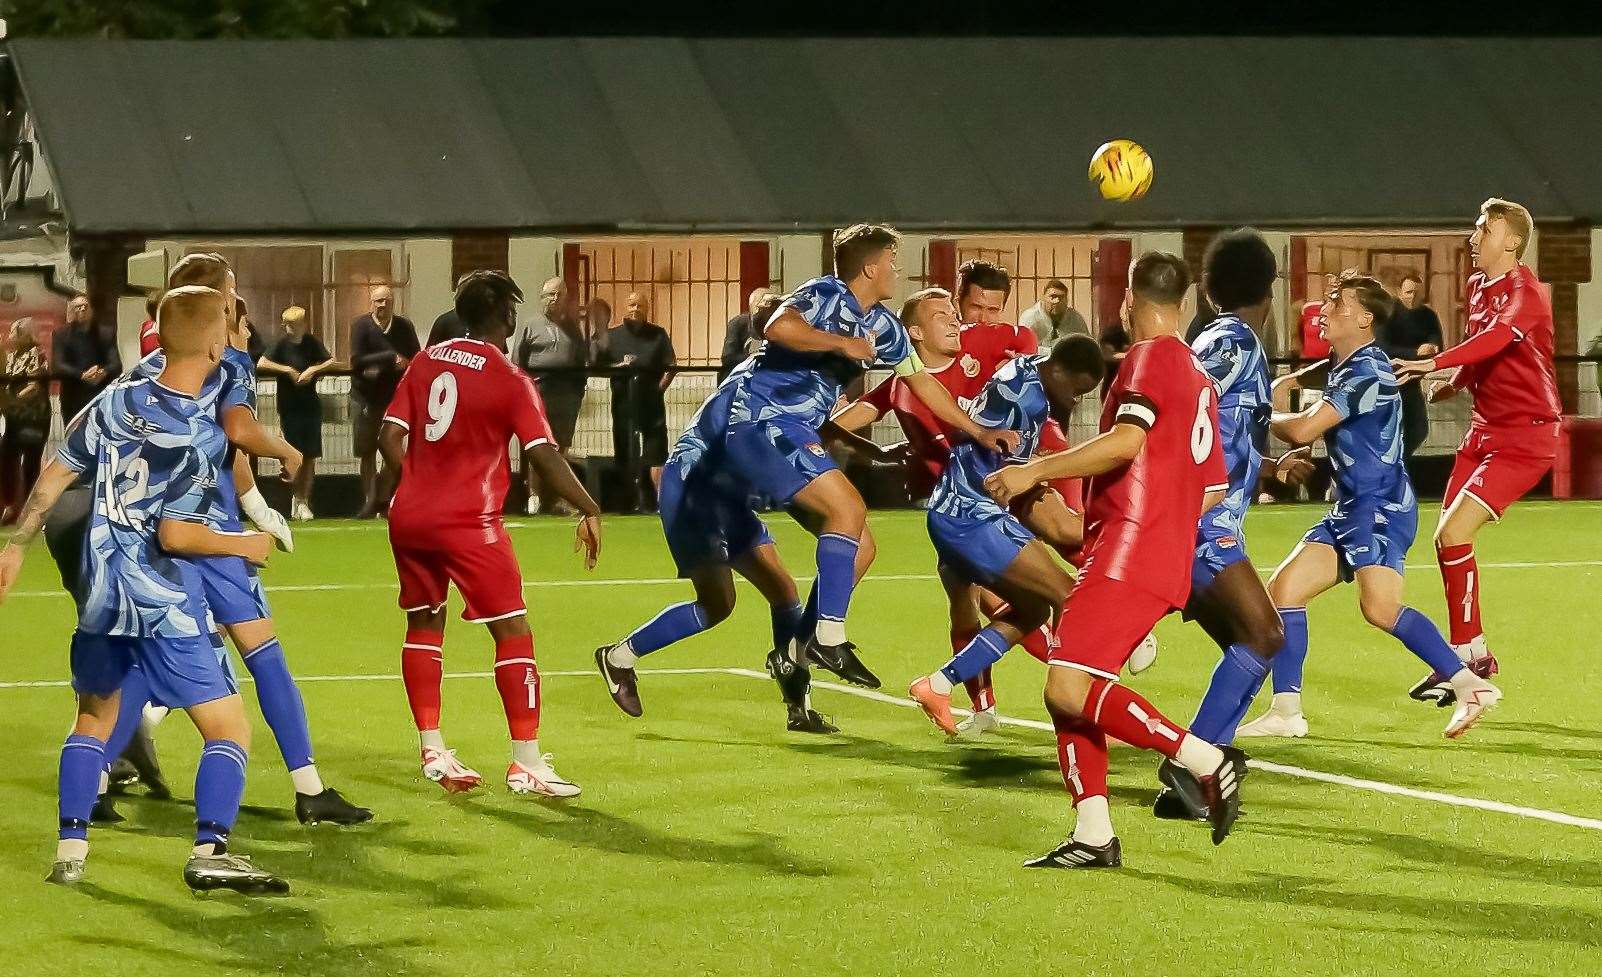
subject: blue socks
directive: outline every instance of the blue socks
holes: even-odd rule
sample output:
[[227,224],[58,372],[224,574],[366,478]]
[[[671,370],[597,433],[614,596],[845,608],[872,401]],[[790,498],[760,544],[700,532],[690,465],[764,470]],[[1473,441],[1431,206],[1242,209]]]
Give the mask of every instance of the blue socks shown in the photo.
[[1233,741],[1235,731],[1270,669],[1270,660],[1259,656],[1245,645],[1237,643],[1229,646],[1215,668],[1208,688],[1188,731],[1207,742],[1225,746]]
[[1394,625],[1388,631],[1440,675],[1448,677],[1457,673],[1464,665],[1432,622],[1424,615],[1410,607],[1403,607]]
[[773,648],[782,651],[788,648],[791,642],[799,636],[803,617],[803,608],[798,602],[783,606],[774,606],[770,608],[773,642]]
[[1308,627],[1305,607],[1279,609],[1286,641],[1271,660],[1273,693],[1301,692],[1303,679],[1303,671],[1308,649]]
[[707,618],[704,609],[696,602],[685,602],[669,606],[652,619],[634,631],[626,640],[634,655],[643,656],[706,630]]
[[294,771],[313,763],[311,739],[302,696],[289,671],[283,650],[278,640],[274,638],[243,656],[246,667],[254,679],[260,708],[274,736],[288,770]]
[[1011,647],[1011,643],[992,625],[981,630],[972,641],[953,657],[940,671],[954,686],[977,677],[1000,660]]
[[219,853],[226,850],[227,837],[237,817],[245,784],[246,752],[237,742],[225,740],[207,740],[203,747],[195,780],[196,845],[212,844]]
[[105,743],[98,738],[74,733],[66,738],[61,753],[58,771],[58,791],[59,839],[86,840],[90,819],[99,790],[100,778],[106,762]]
[[143,714],[143,710],[150,698],[147,681],[141,669],[136,667],[130,669],[121,686],[119,711],[113,730],[104,745],[105,760],[108,766],[123,754],[137,733]]
[[820,644],[836,645],[845,642],[845,621],[855,581],[855,566],[859,545],[857,539],[834,533],[824,533],[818,537],[816,552],[817,574],[815,585],[817,600],[817,638]]

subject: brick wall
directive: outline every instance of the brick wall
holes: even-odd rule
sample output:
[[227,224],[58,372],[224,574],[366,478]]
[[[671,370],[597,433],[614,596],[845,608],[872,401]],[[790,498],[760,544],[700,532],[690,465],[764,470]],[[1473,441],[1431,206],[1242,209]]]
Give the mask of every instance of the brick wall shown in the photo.
[[1193,278],[1199,282],[1201,277],[1203,261],[1206,249],[1218,232],[1217,228],[1185,227],[1182,231],[1182,256],[1191,270]]
[[[1587,225],[1538,223],[1538,276],[1551,287],[1555,353],[1560,356],[1577,354],[1578,350],[1578,286],[1591,279],[1591,229]],[[1560,364],[1557,370],[1560,394],[1566,413],[1578,410],[1578,367]]]
[[452,287],[461,276],[471,271],[481,269],[508,271],[509,238],[505,232],[462,232],[452,236],[452,260],[451,283]]

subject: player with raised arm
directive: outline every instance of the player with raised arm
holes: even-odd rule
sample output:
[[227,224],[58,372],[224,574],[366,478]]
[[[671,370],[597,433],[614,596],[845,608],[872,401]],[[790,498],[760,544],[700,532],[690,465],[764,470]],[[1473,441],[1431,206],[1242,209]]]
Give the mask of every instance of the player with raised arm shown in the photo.
[[[1019,431],[1022,439],[1018,450],[1007,456],[973,440],[957,443],[929,505],[928,529],[939,558],[940,576],[949,594],[960,594],[966,584],[967,597],[953,599],[953,625],[978,619],[975,588],[984,587],[1008,605],[937,671],[913,682],[908,692],[940,730],[952,736],[959,732],[951,712],[950,697],[955,685],[980,679],[1011,647],[1056,619],[1073,583],[1045,546],[1012,511],[998,504],[985,489],[985,478],[1005,464],[1026,461],[1036,453],[1047,420],[1067,421],[1080,397],[1099,386],[1104,368],[1099,344],[1087,337],[1069,337],[1057,343],[1047,355],[1019,356],[1005,362],[975,400],[970,416],[986,427]],[[1064,504],[1054,491],[1044,488],[1024,503],[1028,506],[1054,508],[1066,516]]]
[[[733,572],[749,580],[769,602],[773,642],[765,664],[781,688],[790,732],[832,733],[839,730],[810,706],[810,676],[797,647],[802,611],[796,583],[782,562],[764,520],[754,511],[750,486],[723,462],[730,404],[750,360],[735,367],[698,411],[674,446],[663,469],[659,509],[664,535],[680,576],[691,581],[695,599],[670,605],[619,641],[596,649],[595,662],[614,702],[626,715],[643,715],[636,664],[640,658],[716,626],[731,615],[736,599]],[[778,309],[780,296],[774,296],[753,310],[755,320],[764,321]]]
[[[226,633],[253,678],[260,709],[273,733],[294,789],[296,818],[302,823],[358,824],[371,819],[372,811],[348,803],[337,789],[325,786],[315,762],[304,700],[293,677],[260,578],[248,562],[227,557],[195,561],[215,623]],[[245,348],[245,330],[237,315],[235,274],[218,254],[198,253],[182,257],[169,273],[168,286],[199,285],[214,288],[226,296],[228,339],[219,369],[202,390],[201,404],[215,415],[233,445],[218,488],[218,505],[206,513],[209,526],[222,533],[241,532],[241,513],[278,539],[281,549],[293,548],[288,526],[281,515],[267,506],[255,484],[249,456],[277,458],[291,475],[302,462],[299,452],[258,421],[255,365]],[[116,757],[135,736],[145,697],[136,672],[123,692],[121,714],[108,746],[108,756]],[[159,344],[130,371],[133,376],[154,378],[164,367],[166,358]]]
[[380,499],[390,496],[389,535],[400,582],[400,605],[408,617],[402,656],[402,678],[420,738],[422,774],[451,793],[474,788],[483,780],[447,749],[440,728],[443,637],[448,586],[454,582],[465,603],[463,621],[486,624],[495,644],[495,681],[509,726],[513,750],[505,781],[513,793],[563,797],[578,795],[581,788],[559,776],[538,744],[541,689],[516,555],[500,514],[508,487],[509,445],[514,436],[548,488],[579,511],[575,545],[589,570],[594,568],[601,544],[599,509],[554,445],[541,400],[531,381],[504,354],[522,294],[512,278],[499,271],[474,271],[459,281],[454,306],[468,336],[431,347],[411,362],[384,416],[379,444],[389,474]]
[[1181,305],[1190,285],[1190,273],[1182,257],[1153,251],[1132,264],[1126,306],[1134,341],[1104,401],[1100,435],[1070,450],[995,471],[985,487],[1004,505],[1055,477],[1089,477],[1085,568],[1063,610],[1045,689],[1045,703],[1057,732],[1059,765],[1078,814],[1071,837],[1052,851],[1025,863],[1027,867],[1063,868],[1117,867],[1122,853],[1109,816],[1107,735],[1172,758],[1198,779],[1208,809],[1214,845],[1224,841],[1240,811],[1240,786],[1247,772],[1245,755],[1233,746],[1216,746],[1171,722],[1140,695],[1117,682],[1129,654],[1163,616],[1187,603],[1199,515],[1221,501],[1228,482],[1218,438],[1217,395],[1213,385],[1179,335],[1184,326]]
[[873,557],[864,501],[825,450],[819,433],[846,384],[870,364],[892,368],[940,420],[969,437],[1012,451],[1018,443],[1017,433],[988,431],[968,418],[945,387],[923,370],[902,324],[882,303],[895,293],[899,271],[895,263],[900,235],[888,227],[859,224],[834,235],[834,274],[810,281],[788,296],[764,329],[765,341],[735,391],[726,440],[729,464],[759,493],[789,508],[817,537],[817,572],[801,626],[805,657],[848,681],[876,689],[880,681],[861,662],[846,635],[845,620],[853,588]]
[[[1343,581],[1356,581],[1362,616],[1373,626],[1387,632],[1449,681],[1458,702],[1444,735],[1461,737],[1501,700],[1501,691],[1461,663],[1429,618],[1403,603],[1405,557],[1417,530],[1417,502],[1404,464],[1400,396],[1388,356],[1374,340],[1375,323],[1383,323],[1393,310],[1392,300],[1378,280],[1351,270],[1336,279],[1323,307],[1324,336],[1332,346],[1332,364],[1322,401],[1298,413],[1274,413],[1271,428],[1274,435],[1294,445],[1307,445],[1323,436],[1335,474],[1336,504],[1329,514],[1306,535],[1273,575],[1268,588],[1283,621],[1286,642],[1271,661],[1276,691],[1269,714],[1239,730],[1239,735],[1289,735],[1306,727],[1301,708],[1302,671],[1308,648],[1307,602]],[[1297,384],[1294,373],[1275,381],[1276,392]]]
[[78,695],[77,721],[62,750],[59,777],[61,833],[49,881],[71,885],[83,879],[89,820],[105,764],[105,744],[117,717],[121,686],[136,666],[153,694],[171,707],[186,709],[204,739],[195,785],[196,836],[183,878],[193,890],[227,888],[249,893],[287,893],[287,884],[227,850],[244,787],[250,727],[232,678],[210,642],[204,591],[194,560],[231,556],[264,565],[272,547],[268,535],[255,533],[220,533],[208,526],[206,513],[218,506],[227,437],[199,396],[220,362],[225,341],[225,297],[215,289],[187,285],[167,292],[158,309],[159,328],[169,355],[157,378],[127,378],[106,389],[85,411],[30,498],[25,515],[0,559],[0,599],[13,583],[26,546],[36,537],[52,504],[79,474],[94,469],[96,499],[84,554],[90,580],[72,647],[73,686]]
[[[1530,212],[1515,202],[1493,198],[1484,203],[1468,244],[1476,271],[1468,280],[1468,317],[1465,341],[1432,358],[1394,362],[1400,380],[1443,370],[1452,370],[1449,378],[1430,387],[1430,401],[1441,401],[1467,389],[1473,396],[1471,424],[1455,457],[1434,539],[1448,608],[1450,641],[1457,656],[1484,679],[1497,673],[1498,665],[1487,644],[1481,623],[1479,573],[1474,548],[1476,534],[1532,489],[1553,466],[1557,452],[1561,407],[1555,375],[1553,322],[1550,304],[1534,271],[1521,262],[1534,228]],[[1409,690],[1412,698],[1449,706],[1455,694],[1447,675],[1436,671]]]
[[[1291,483],[1312,468],[1304,448],[1277,459],[1265,459],[1271,408],[1268,362],[1259,337],[1268,322],[1277,270],[1274,251],[1257,231],[1246,228],[1215,236],[1204,255],[1202,289],[1220,312],[1190,345],[1218,392],[1219,437],[1230,484],[1223,500],[1202,515],[1197,533],[1185,619],[1197,621],[1223,651],[1189,732],[1219,746],[1230,742],[1284,637],[1281,619],[1259,574],[1248,558],[1244,523],[1249,506],[1259,491],[1265,460],[1274,476]],[[1159,766],[1159,779],[1166,785],[1153,808],[1159,817],[1206,819],[1197,781],[1179,764],[1167,759]]]

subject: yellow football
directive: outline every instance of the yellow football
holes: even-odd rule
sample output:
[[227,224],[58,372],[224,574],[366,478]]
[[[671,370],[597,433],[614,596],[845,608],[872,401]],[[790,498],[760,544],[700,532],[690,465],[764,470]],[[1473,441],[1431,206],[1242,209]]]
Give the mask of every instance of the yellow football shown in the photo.
[[1103,144],[1094,153],[1090,163],[1088,175],[1090,181],[1098,186],[1102,196],[1106,199],[1124,202],[1139,199],[1148,191],[1152,183],[1154,172],[1152,159],[1138,143],[1127,139],[1116,139]]

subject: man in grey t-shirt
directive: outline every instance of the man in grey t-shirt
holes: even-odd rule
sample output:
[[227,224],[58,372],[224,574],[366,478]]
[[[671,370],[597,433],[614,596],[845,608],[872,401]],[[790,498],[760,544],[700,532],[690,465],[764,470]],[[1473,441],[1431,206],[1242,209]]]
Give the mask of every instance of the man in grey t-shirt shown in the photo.
[[[541,395],[557,448],[565,456],[573,441],[587,383],[585,368],[589,358],[588,342],[581,332],[570,305],[566,282],[560,277],[552,277],[542,287],[540,307],[519,329],[512,348],[518,365],[533,377]],[[525,465],[525,479],[528,492],[527,511],[531,514],[539,512],[541,488],[533,468]]]
[[1022,313],[1019,319],[1019,325],[1034,332],[1041,349],[1048,349],[1057,341],[1069,335],[1089,335],[1089,328],[1083,317],[1068,303],[1068,288],[1061,280],[1053,279],[1048,281],[1037,303]]

